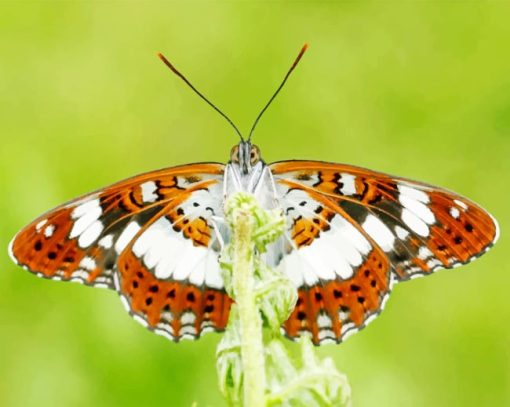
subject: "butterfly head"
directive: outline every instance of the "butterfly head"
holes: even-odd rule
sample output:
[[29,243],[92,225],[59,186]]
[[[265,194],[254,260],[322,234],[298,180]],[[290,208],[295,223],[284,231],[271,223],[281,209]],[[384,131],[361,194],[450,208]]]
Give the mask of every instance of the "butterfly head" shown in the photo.
[[238,165],[243,175],[245,175],[251,172],[253,167],[255,167],[260,161],[261,163],[260,149],[249,141],[242,141],[234,146],[231,151],[230,162],[234,165]]

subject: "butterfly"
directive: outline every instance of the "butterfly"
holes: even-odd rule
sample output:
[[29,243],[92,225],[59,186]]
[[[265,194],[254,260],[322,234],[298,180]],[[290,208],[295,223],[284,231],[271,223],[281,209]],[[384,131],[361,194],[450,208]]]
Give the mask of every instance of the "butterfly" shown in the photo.
[[[251,135],[260,117],[280,90],[305,51],[304,46],[282,83],[257,118],[247,140],[239,133],[241,141],[232,148],[229,163],[199,163],[168,168],[136,176],[80,197],[42,215],[20,231],[11,242],[9,252],[15,262],[40,277],[106,288],[116,291],[131,316],[149,329],[174,341],[184,338],[197,338],[207,331],[223,331],[226,326],[232,301],[225,291],[218,258],[222,248],[230,241],[230,231],[224,219],[224,205],[229,196],[240,191],[252,193],[264,209],[280,209],[286,218],[286,230],[281,238],[269,246],[265,258],[269,266],[278,269],[292,281],[298,291],[297,304],[282,329],[289,338],[296,339],[305,333],[310,334],[314,343],[340,342],[369,323],[381,312],[394,284],[468,263],[490,249],[498,239],[498,224],[491,215],[475,203],[450,191],[423,183],[345,164],[294,160],[265,164],[257,146],[251,143]],[[167,59],[160,55],[163,62],[237,129],[231,121],[199,92]]]

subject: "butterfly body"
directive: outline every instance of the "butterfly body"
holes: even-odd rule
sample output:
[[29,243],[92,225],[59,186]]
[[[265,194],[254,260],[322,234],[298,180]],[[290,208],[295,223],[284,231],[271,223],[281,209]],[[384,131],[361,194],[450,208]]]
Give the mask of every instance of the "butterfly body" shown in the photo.
[[286,230],[280,240],[270,246],[266,258],[269,266],[277,268],[295,284],[299,294],[296,307],[282,328],[291,339],[309,331],[315,343],[339,342],[366,325],[380,313],[394,283],[429,274],[441,268],[451,268],[468,262],[487,251],[498,238],[497,224],[489,214],[474,203],[451,192],[425,184],[352,166],[314,161],[289,161],[265,165],[256,146],[243,141],[231,151],[231,160],[227,165],[211,163],[185,165],[139,175],[65,204],[40,217],[19,232],[11,243],[10,254],[16,262],[39,276],[59,280],[68,280],[116,290],[130,314],[148,328],[171,339],[198,338],[202,332],[225,329],[232,301],[224,290],[218,258],[222,248],[230,239],[230,232],[224,220],[223,205],[233,193],[241,191],[253,194],[265,209],[280,208],[286,219]]

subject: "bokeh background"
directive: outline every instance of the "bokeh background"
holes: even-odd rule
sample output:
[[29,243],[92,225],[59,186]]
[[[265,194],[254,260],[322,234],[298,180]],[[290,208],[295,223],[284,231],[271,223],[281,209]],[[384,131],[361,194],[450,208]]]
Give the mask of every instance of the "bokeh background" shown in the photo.
[[381,318],[340,346],[328,345],[319,354],[331,356],[350,379],[355,406],[510,406],[510,290],[509,243],[510,65],[510,2],[385,2],[381,1],[252,3],[248,2],[17,2],[0,3],[0,248],[0,406],[192,406],[223,406],[216,382],[215,349],[220,335],[209,334],[199,341],[174,344],[147,331],[129,318],[115,293],[73,284],[41,280],[13,265],[5,252],[11,235],[37,215],[73,197],[143,171],[195,161],[225,161],[237,137],[230,127],[165,68],[154,54],[161,50],[245,131],[285,73],[304,41],[312,45],[297,71],[258,127],[255,137],[267,161],[306,158],[351,163],[440,185],[460,192],[490,210],[501,223],[502,239],[488,255],[467,266],[397,286]]

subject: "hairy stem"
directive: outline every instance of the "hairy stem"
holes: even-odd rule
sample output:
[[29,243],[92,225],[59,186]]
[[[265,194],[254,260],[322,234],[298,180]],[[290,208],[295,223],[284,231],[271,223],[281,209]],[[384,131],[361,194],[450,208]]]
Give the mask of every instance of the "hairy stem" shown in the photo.
[[[226,331],[217,348],[217,365],[220,389],[230,405],[238,407],[295,406],[317,407],[350,406],[350,390],[346,377],[337,371],[332,360],[328,358],[321,360],[316,356],[310,338],[304,337],[301,341],[301,354],[296,360],[285,348],[280,331],[282,325],[295,307],[297,296],[296,286],[279,270],[273,269],[265,263],[263,255],[268,249],[268,245],[277,240],[285,230],[285,219],[281,209],[263,210],[254,196],[246,193],[236,193],[228,199],[225,206],[225,215],[231,231],[231,240],[223,249],[220,262],[226,292],[234,301]],[[264,343],[263,326],[271,334]]]
[[252,240],[253,228],[252,214],[241,210],[237,212],[233,230],[233,284],[236,295],[239,316],[241,337],[241,354],[244,376],[243,394],[244,406],[249,407],[265,406],[265,392],[266,384],[265,373],[264,350],[262,332],[262,323],[258,306],[257,307],[254,285],[254,245]]

